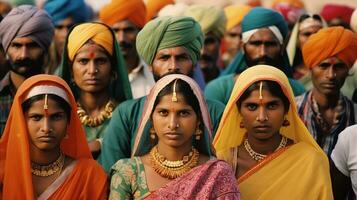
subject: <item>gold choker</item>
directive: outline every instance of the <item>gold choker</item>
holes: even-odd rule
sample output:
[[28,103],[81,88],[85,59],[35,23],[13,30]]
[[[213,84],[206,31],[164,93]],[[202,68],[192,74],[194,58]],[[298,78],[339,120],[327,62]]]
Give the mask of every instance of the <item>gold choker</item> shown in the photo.
[[100,112],[99,116],[93,118],[88,115],[87,114],[85,110],[84,110],[79,102],[77,102],[77,113],[79,117],[82,124],[91,127],[96,127],[100,125],[107,119],[111,118],[113,110],[114,110],[115,106],[114,102],[111,100],[109,100],[106,105],[104,109]]
[[[261,154],[254,151],[251,147],[249,143],[247,137],[244,141],[244,146],[246,150],[253,159],[259,162],[260,162],[267,157],[267,155]],[[283,135],[279,145],[275,150],[274,152],[279,150],[279,149],[283,148],[287,145],[288,139],[285,137]]]
[[175,161],[171,161],[167,160],[164,156],[159,153],[158,150],[157,146],[156,146],[151,149],[150,154],[150,158],[153,169],[161,176],[170,179],[174,179],[181,176],[185,173],[187,172],[198,165],[199,156],[199,152],[193,147],[192,148],[188,155],[184,156],[182,160]]
[[64,165],[65,157],[65,156],[61,151],[60,155],[57,160],[52,163],[48,165],[41,165],[31,162],[31,173],[34,175],[44,177],[50,176],[58,172],[58,171],[61,172]]

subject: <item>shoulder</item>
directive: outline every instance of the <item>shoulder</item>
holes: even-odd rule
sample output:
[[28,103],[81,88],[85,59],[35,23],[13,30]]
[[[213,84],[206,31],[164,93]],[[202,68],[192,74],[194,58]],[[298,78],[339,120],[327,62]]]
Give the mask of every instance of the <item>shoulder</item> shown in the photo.
[[300,95],[295,97],[295,99],[297,106],[301,106],[300,105],[308,94],[309,94],[310,91],[308,91]]
[[209,90],[219,88],[223,86],[228,85],[230,82],[232,86],[234,83],[234,74],[228,74],[230,75],[225,75],[217,78],[209,82],[206,86],[205,90]]
[[136,157],[132,158],[130,158],[122,159],[118,160],[112,167],[111,169],[111,173],[112,175],[116,173],[124,171],[128,173],[133,172],[131,173],[135,173],[139,167],[139,165],[142,165],[140,158]]
[[122,115],[125,115],[135,113],[136,110],[140,110],[144,105],[146,98],[146,96],[142,97],[139,97],[141,98],[127,100],[119,104],[113,112],[112,117],[112,118],[116,118]]
[[297,158],[305,160],[305,163],[308,164],[317,164],[323,166],[323,165],[328,166],[328,161],[327,157],[323,152],[304,142],[301,142],[294,144],[289,148],[293,148],[295,149],[294,154]]
[[344,144],[346,144],[350,142],[353,142],[357,140],[357,124],[350,126],[346,128],[339,134],[338,139],[338,143],[341,142]]

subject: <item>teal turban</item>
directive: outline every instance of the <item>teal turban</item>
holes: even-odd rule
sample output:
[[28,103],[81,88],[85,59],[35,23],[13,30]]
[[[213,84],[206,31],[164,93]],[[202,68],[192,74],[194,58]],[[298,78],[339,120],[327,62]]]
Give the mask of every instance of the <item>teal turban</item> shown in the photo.
[[165,16],[156,18],[147,23],[142,30],[138,33],[137,38],[136,45],[137,51],[142,59],[148,64],[151,65],[158,50],[169,48],[181,46],[187,49],[194,64],[196,64],[198,59],[200,55],[200,51],[203,45],[203,34],[200,26],[194,19],[190,17],[174,16]]
[[251,10],[243,19],[241,26],[242,26],[242,33],[255,29],[266,28],[270,26],[275,26],[278,28],[284,39],[287,37],[288,33],[288,27],[282,15],[277,12],[273,10],[261,7],[256,7]]

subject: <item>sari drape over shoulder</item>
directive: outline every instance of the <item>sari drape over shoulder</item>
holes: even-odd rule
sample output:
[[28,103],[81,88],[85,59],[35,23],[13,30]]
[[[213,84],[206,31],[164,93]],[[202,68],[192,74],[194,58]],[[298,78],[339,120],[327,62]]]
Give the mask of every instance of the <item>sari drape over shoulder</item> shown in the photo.
[[293,93],[287,78],[282,71],[271,66],[259,65],[247,69],[238,77],[231,96],[223,115],[218,130],[214,139],[213,144],[217,152],[218,158],[224,159],[233,166],[236,165],[237,156],[232,156],[235,149],[242,144],[246,134],[246,129],[239,126],[243,118],[238,110],[236,103],[247,88],[257,81],[273,81],[279,84],[282,90],[290,103],[289,109],[286,115],[286,119],[290,122],[290,126],[281,127],[280,134],[292,140],[294,144],[280,151],[275,152],[240,177],[238,184],[243,199],[332,199],[332,195],[331,182],[329,172],[329,166],[327,157],[311,136],[298,115]]
[[[59,186],[51,185],[47,188],[45,192],[53,187],[59,188],[52,192],[49,198],[63,197],[70,197],[70,199],[77,199],[83,197],[97,197],[101,199],[105,198],[105,194],[107,185],[106,181],[107,179],[106,175],[102,168],[93,160],[87,144],[82,126],[77,115],[77,106],[71,90],[64,80],[56,76],[48,75],[36,75],[26,80],[17,91],[4,132],[4,134],[0,141],[0,194],[3,199],[35,199],[34,193],[31,170],[29,135],[22,108],[22,104],[29,90],[35,86],[40,85],[51,85],[61,89],[67,95],[71,108],[70,122],[67,128],[68,137],[62,140],[60,146],[61,150],[65,155],[74,159],[75,166],[68,173]],[[64,176],[62,173],[58,179]],[[66,171],[70,166],[63,170]],[[3,188],[1,192],[1,184]]]

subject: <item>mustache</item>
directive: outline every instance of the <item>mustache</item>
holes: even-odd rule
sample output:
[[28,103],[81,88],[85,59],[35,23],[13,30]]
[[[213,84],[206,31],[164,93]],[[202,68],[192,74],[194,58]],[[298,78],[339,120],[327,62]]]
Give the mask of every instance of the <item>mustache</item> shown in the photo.
[[275,66],[277,63],[277,61],[267,56],[264,56],[256,59],[252,59],[251,62],[254,63],[256,64],[254,65],[261,64],[265,64]]
[[131,43],[123,42],[125,41],[119,43],[119,44],[121,48],[128,49],[133,48],[133,45]]
[[206,54],[202,54],[200,58],[200,59],[208,62],[212,62],[214,60],[212,56]]
[[34,67],[37,63],[37,62],[31,59],[27,58],[20,60],[16,60],[11,63],[13,68],[17,69],[18,68],[25,66],[30,67]]

